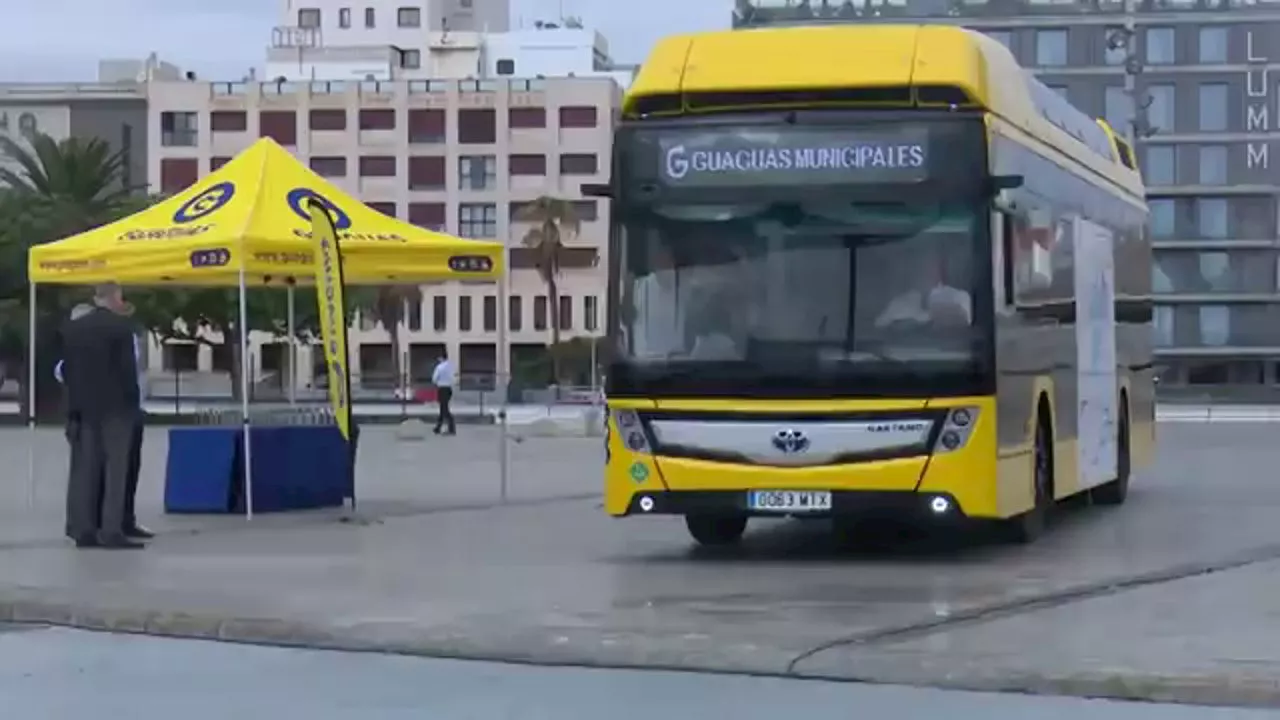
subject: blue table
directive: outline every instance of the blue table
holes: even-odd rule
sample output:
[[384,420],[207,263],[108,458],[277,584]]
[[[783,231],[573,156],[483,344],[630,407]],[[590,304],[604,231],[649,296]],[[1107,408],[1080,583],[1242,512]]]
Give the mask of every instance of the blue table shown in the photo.
[[[254,512],[272,512],[342,506],[346,498],[354,497],[354,452],[335,426],[254,426],[250,430]],[[170,429],[166,472],[165,509],[167,513],[241,513],[245,511],[244,494],[242,429],[237,427],[183,427]]]

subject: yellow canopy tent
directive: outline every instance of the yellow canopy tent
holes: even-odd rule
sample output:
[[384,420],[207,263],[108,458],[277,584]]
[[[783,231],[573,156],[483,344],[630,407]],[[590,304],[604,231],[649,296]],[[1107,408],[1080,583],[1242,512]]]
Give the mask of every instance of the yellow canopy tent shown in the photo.
[[88,284],[112,281],[124,285],[239,285],[243,269],[245,283],[253,286],[293,277],[300,283],[310,283],[312,255],[308,198],[315,198],[330,209],[342,248],[345,281],[351,285],[408,284],[449,279],[494,280],[502,276],[504,243],[458,238],[417,227],[375,211],[321,178],[268,137],[264,138],[188,189],[127,218],[63,240],[33,247],[29,255],[29,277],[33,283]]
[[[35,287],[40,284],[90,284],[113,282],[128,286],[238,286],[240,291],[240,341],[245,358],[248,352],[245,287],[279,284],[290,288],[290,325],[294,284],[314,284],[314,253],[309,205],[313,198],[328,209],[340,244],[344,281],[348,285],[411,284],[452,279],[498,281],[500,296],[505,295],[503,242],[462,239],[420,228],[377,212],[321,178],[268,137],[264,138],[188,189],[127,218],[62,240],[31,248],[28,259],[30,287],[29,367],[36,368]],[[29,503],[34,503],[34,442],[28,442]],[[245,483],[251,488],[249,433],[243,434]],[[35,384],[29,383],[28,427],[34,432]],[[242,412],[248,417],[248,373],[241,373]],[[506,319],[499,319],[499,348],[505,347]],[[502,485],[505,498],[507,456],[502,452]],[[505,296],[499,301],[500,315],[506,308]]]

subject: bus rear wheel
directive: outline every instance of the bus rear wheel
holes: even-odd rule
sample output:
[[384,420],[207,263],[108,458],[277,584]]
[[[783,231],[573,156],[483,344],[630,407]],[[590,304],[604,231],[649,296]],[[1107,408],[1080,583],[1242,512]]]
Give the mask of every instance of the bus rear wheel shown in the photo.
[[748,520],[747,516],[724,515],[692,514],[685,516],[686,525],[690,535],[702,546],[726,546],[735,544],[740,541],[745,531]]
[[1050,427],[1043,416],[1038,420],[1034,446],[1034,505],[1030,510],[1023,514],[1005,521],[1005,529],[1010,540],[1019,544],[1032,544],[1043,534],[1048,522],[1048,518],[1054,503],[1053,476],[1053,459]]

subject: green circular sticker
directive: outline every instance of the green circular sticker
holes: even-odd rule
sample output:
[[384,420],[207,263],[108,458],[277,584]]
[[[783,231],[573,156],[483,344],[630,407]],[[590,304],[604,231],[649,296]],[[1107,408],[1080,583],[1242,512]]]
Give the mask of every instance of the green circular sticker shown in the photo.
[[633,479],[638,483],[644,482],[649,477],[649,470],[642,462],[635,462],[630,469],[630,473]]

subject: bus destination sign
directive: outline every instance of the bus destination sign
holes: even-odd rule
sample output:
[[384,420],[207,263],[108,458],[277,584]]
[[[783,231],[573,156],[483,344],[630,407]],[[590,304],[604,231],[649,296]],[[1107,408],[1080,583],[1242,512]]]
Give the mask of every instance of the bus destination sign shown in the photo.
[[741,129],[724,129],[682,133],[660,139],[660,176],[664,183],[674,186],[740,186],[764,184],[826,184],[880,182],[920,182],[928,176],[929,149],[927,132],[920,128],[861,132],[826,130],[821,131]]

